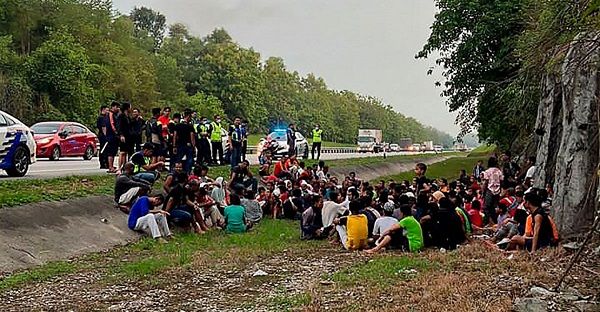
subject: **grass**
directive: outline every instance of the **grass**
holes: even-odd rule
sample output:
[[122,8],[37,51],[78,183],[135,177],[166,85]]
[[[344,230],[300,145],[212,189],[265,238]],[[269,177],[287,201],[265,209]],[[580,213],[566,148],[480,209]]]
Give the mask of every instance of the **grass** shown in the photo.
[[[344,269],[335,273],[331,276],[331,280],[337,283],[338,286],[345,287],[361,284],[362,285],[385,287],[390,285],[399,279],[410,279],[418,274],[428,270],[432,265],[426,260],[417,256],[411,255],[386,254],[373,259],[365,263],[358,264],[354,266]],[[408,270],[417,270],[415,272]]]
[[278,311],[289,311],[295,308],[307,305],[311,303],[311,297],[309,293],[304,292],[302,293],[294,294],[290,295],[286,294],[281,294],[274,297],[270,299],[269,306],[274,309]]
[[488,157],[498,151],[498,149],[497,145],[493,144],[489,145],[487,144],[483,144],[474,149],[469,153],[468,157]]
[[62,261],[57,261],[25,271],[24,271],[11,275],[0,280],[0,291],[18,287],[28,283],[45,281],[57,276],[71,273],[77,271],[77,265],[70,262]]
[[[469,173],[476,164],[478,160],[485,160],[487,157],[454,157],[441,162],[430,165],[428,167],[426,177],[445,178],[449,180],[458,178],[460,174],[460,169],[464,169]],[[411,181],[414,176],[414,172],[410,171],[378,178],[373,181],[375,183],[381,180],[389,181],[387,180],[401,181],[406,180]]]

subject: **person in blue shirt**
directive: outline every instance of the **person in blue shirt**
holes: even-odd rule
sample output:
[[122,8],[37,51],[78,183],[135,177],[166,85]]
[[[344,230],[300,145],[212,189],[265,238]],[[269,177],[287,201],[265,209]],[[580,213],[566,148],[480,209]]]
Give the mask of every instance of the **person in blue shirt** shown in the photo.
[[166,211],[155,208],[162,205],[164,201],[164,195],[157,195],[152,197],[142,196],[135,202],[130,211],[128,221],[128,226],[131,230],[138,231],[149,232],[153,238],[158,240],[161,242],[166,242],[165,238],[170,238],[171,234],[166,217],[170,214]]

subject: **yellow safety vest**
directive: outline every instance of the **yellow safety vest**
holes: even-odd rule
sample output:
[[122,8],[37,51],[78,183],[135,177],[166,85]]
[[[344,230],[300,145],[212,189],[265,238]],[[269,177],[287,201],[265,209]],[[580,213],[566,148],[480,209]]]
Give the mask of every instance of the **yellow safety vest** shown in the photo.
[[196,124],[195,126],[195,130],[199,135],[201,137],[208,135],[208,131],[209,129],[207,125],[203,124]]
[[217,122],[212,122],[214,123],[211,123],[212,127],[211,140],[213,142],[220,142],[222,141],[221,136],[221,132],[222,128],[220,124],[215,123]]
[[[139,172],[145,171],[143,167],[138,165],[139,164],[134,164],[134,174],[141,173]],[[151,163],[151,159],[149,157],[145,157],[144,155],[144,161],[145,165],[149,165]]]
[[321,129],[317,130],[315,129],[314,128],[312,132],[313,136],[313,143],[321,143],[322,141],[322,136],[323,130]]

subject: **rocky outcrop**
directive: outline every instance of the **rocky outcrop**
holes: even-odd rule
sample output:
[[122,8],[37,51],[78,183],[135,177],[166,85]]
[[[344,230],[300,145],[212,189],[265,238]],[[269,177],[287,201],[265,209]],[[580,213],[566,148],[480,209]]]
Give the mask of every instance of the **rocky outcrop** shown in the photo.
[[544,77],[542,99],[539,105],[536,127],[539,138],[537,155],[538,163],[535,186],[544,187],[546,183],[552,183],[555,192],[552,213],[563,237],[567,239],[585,232],[591,226],[597,202],[596,194],[598,186],[599,136],[598,120],[600,95],[600,33],[587,33],[578,35],[570,45],[559,72]]

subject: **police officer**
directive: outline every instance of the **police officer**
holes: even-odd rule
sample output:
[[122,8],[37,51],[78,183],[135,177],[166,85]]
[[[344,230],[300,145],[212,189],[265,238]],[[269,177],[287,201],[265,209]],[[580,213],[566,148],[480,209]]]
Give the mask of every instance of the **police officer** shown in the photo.
[[317,159],[320,159],[321,150],[322,138],[323,130],[319,128],[321,127],[317,123],[315,127],[312,131],[312,158],[314,161],[315,157],[315,150],[317,150],[318,154]]
[[242,145],[243,136],[241,124],[241,120],[238,116],[234,120],[234,124],[230,126],[229,131],[229,144],[231,151],[231,156],[230,163],[232,169],[240,164],[241,161]]
[[195,128],[198,138],[198,144],[196,144],[197,150],[197,165],[202,165],[210,163],[211,159],[211,145],[209,140],[209,136],[211,127],[206,117],[200,117],[199,123],[195,124]]
[[294,123],[290,123],[288,128],[287,130],[287,134],[288,152],[289,156],[296,155],[296,148],[295,144],[296,138],[296,127]]
[[223,146],[222,142],[221,133],[223,128],[221,122],[221,118],[219,115],[215,115],[214,120],[211,124],[210,140],[212,147],[212,160],[214,164],[217,164],[217,153],[219,158],[218,159],[220,164],[222,165],[224,164],[223,151]]

